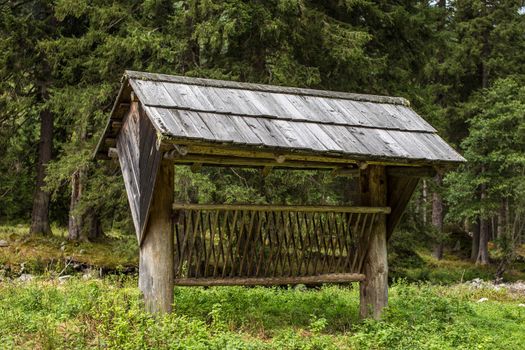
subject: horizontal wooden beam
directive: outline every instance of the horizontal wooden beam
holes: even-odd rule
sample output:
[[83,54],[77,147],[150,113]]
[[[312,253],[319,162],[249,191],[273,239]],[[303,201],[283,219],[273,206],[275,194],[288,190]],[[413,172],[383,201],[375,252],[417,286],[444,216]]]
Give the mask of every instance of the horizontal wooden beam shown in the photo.
[[167,138],[162,141],[162,150],[169,150],[173,148],[173,144],[183,145],[187,147],[189,153],[193,154],[208,155],[245,157],[246,158],[257,158],[274,159],[280,156],[284,156],[286,160],[293,160],[336,163],[343,165],[362,163],[373,165],[398,166],[416,167],[423,166],[427,166],[431,163],[447,163],[445,162],[433,162],[428,160],[418,159],[388,159],[387,157],[363,155],[359,154],[351,155],[340,152],[315,152],[311,150],[301,149],[292,149],[264,146],[260,145],[236,144],[232,142],[215,142],[193,139],[173,139]]
[[306,169],[332,169],[340,165],[339,163],[317,162],[313,161],[285,160],[281,162],[274,159],[252,158],[229,156],[215,156],[195,154],[190,154],[182,155],[171,152],[165,157],[168,159],[172,159],[177,164],[185,164],[202,163],[203,165],[222,166],[253,167],[295,168]]
[[433,167],[413,167],[395,166],[387,167],[387,175],[395,177],[412,177],[416,178],[427,177],[434,177],[437,172]]
[[306,161],[325,162],[347,164],[356,164],[355,160],[344,158],[335,154],[322,156],[309,154],[296,150],[292,152],[288,150],[277,150],[273,151],[265,149],[258,149],[253,147],[249,148],[247,146],[219,143],[214,143],[202,141],[182,140],[175,142],[164,141],[161,147],[165,150],[169,150],[173,148],[173,144],[177,144],[185,146],[190,154],[194,154],[216,156],[254,158],[260,158],[268,160],[276,160],[279,164],[286,160],[293,160]]
[[366,279],[366,275],[355,273],[335,273],[333,274],[325,274],[313,276],[283,277],[265,277],[261,278],[255,277],[237,278],[239,277],[225,278],[176,278],[173,284],[180,286],[234,286],[238,285],[245,286],[254,286],[258,285],[265,286],[296,284],[308,284],[331,283],[343,283],[363,281]]
[[358,177],[360,172],[361,171],[357,168],[353,169],[341,168],[335,168],[332,174],[334,176],[356,177]]
[[241,204],[199,204],[173,203],[173,210],[181,210],[185,209],[196,210],[241,210],[264,211],[288,211],[311,212],[337,212],[360,213],[376,213],[389,214],[391,211],[390,207],[370,207],[348,206],[309,206],[287,205],[263,205]]

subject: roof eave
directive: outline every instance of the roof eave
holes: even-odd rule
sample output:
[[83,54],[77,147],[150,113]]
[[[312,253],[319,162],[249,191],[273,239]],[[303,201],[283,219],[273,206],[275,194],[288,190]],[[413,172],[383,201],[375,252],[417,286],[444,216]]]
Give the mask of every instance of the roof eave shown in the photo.
[[290,155],[299,155],[325,157],[327,163],[330,163],[330,159],[335,160],[346,160],[350,163],[370,163],[401,166],[431,166],[437,168],[454,168],[466,162],[466,159],[456,152],[458,159],[435,159],[395,157],[384,155],[375,155],[347,153],[331,151],[316,151],[309,149],[294,148],[294,149],[281,147],[269,146],[248,145],[244,144],[240,145],[232,141],[213,141],[187,137],[176,137],[158,130],[161,137],[161,143],[164,148],[169,148],[173,145],[180,145],[184,146],[194,144],[208,145],[211,147],[214,145],[220,145],[229,148],[237,148],[242,147],[245,151],[260,152],[269,152],[285,156]]
[[112,121],[115,120],[115,115],[125,96],[124,92],[130,88],[128,75],[124,74],[121,80],[121,84],[116,98],[108,118],[103,132],[92,155],[92,159],[108,159],[107,152],[105,142],[108,136]]

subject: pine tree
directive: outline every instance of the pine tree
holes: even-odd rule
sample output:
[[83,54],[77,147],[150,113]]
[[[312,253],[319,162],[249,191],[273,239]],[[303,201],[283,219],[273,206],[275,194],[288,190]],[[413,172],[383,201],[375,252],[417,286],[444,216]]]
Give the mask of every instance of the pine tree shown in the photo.
[[[35,162],[36,176],[33,198],[30,233],[37,234],[50,234],[49,212],[50,194],[45,188],[46,167],[52,157],[53,145],[53,115],[47,105],[52,84],[51,71],[48,58],[38,45],[39,41],[54,36],[56,32],[55,22],[52,13],[52,8],[49,2],[36,0],[19,2],[7,1],[2,3],[0,12],[1,20],[0,29],[1,33],[2,61],[3,65],[0,69],[0,76],[6,89],[3,95],[3,102],[7,104],[5,111],[20,110],[17,105],[20,101],[25,100],[26,110],[20,112],[31,114],[27,116],[30,120],[37,115],[39,120],[39,136],[37,161]],[[5,121],[13,117],[1,112]]]

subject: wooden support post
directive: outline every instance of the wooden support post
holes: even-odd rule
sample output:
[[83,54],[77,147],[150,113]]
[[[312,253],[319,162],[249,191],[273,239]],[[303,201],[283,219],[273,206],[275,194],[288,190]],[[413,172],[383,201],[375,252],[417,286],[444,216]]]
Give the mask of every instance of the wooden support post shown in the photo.
[[[387,305],[388,299],[388,281],[387,244],[386,215],[377,215],[370,234],[367,254],[364,266],[362,271],[366,277],[365,281],[360,283],[360,314],[361,318],[372,317],[379,320],[383,308]],[[384,166],[373,165],[369,165],[367,169],[363,169],[360,177],[361,197],[362,205],[377,206],[385,206],[387,201],[387,180]]]
[[174,188],[174,167],[171,161],[162,161],[156,180],[148,221],[140,251],[139,276],[139,288],[143,293],[146,311],[154,313],[168,313],[172,311],[174,279],[174,237],[172,223],[172,208]]

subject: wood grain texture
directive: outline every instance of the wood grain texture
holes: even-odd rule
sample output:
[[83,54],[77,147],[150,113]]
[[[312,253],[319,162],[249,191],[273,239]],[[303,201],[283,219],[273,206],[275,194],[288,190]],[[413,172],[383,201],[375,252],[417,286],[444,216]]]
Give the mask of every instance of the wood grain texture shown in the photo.
[[149,119],[144,113],[138,102],[133,102],[127,115],[125,116],[123,124],[117,139],[117,152],[125,184],[137,238],[140,244],[143,238],[153,194],[154,185],[161,158],[161,152],[157,148],[157,138],[156,131]]
[[[397,163],[456,164],[465,160],[436,134],[436,130],[412,110],[402,99],[378,96],[359,95],[333,92],[201,79],[135,72],[126,72],[125,92],[132,88],[142,104],[156,131],[162,135],[165,143],[191,140],[197,142],[221,144],[230,143],[235,146],[268,151],[276,150],[301,151],[319,155],[338,154],[352,159],[384,160]],[[109,123],[103,138],[110,139],[120,132],[116,108],[110,117],[115,124]],[[107,157],[107,143],[100,142],[98,154]],[[116,105],[126,104],[125,97],[121,92]]]
[[273,148],[308,151],[314,154],[324,153],[368,158],[372,160],[377,158],[426,162],[458,162],[461,158],[454,151],[439,140],[439,136],[432,134],[423,134],[392,129],[367,128],[334,124],[315,123],[311,121],[303,121],[247,116],[209,112],[182,110],[171,108],[146,106],[145,110],[160,130],[174,140],[193,140],[205,143],[232,143],[232,145],[256,148],[265,147],[267,151]]
[[377,213],[388,214],[391,212],[389,207],[370,207],[348,206],[330,206],[326,205],[322,206],[310,206],[288,205],[263,205],[241,204],[201,204],[179,203],[173,203],[173,209],[176,210],[184,209],[201,210],[240,210],[263,211],[286,211],[309,212],[331,212],[354,213]]
[[366,101],[399,105],[409,105],[407,99],[396,97],[371,95],[329,91],[289,87],[276,86],[260,84],[244,83],[230,81],[196,78],[150,73],[126,70],[125,77],[129,79],[158,81],[161,82],[186,84],[201,87],[225,88],[232,89],[247,90],[264,92],[279,93],[314,96],[354,100],[359,101]]
[[212,285],[211,279],[217,279],[217,283],[223,285],[232,285],[246,280],[247,284],[280,284],[293,283],[295,277],[308,277],[311,282],[322,283],[326,274],[358,274],[361,269],[367,249],[361,244],[367,241],[376,218],[385,216],[388,211],[383,208],[364,208],[232,205],[216,205],[176,204],[175,209],[175,262],[176,284],[198,285],[201,279],[204,285]]
[[391,206],[392,210],[391,214],[387,217],[387,239],[390,239],[404,212],[419,182],[419,177],[411,177],[389,176],[388,179],[388,198],[387,203]]
[[[382,216],[377,216],[373,224],[369,235],[365,236],[368,240],[366,245],[367,249],[364,265],[361,271],[366,277],[365,281],[360,283],[360,316],[363,318],[372,317],[375,319],[380,319],[383,308],[388,304],[388,277],[387,244],[386,217]],[[387,204],[387,179],[385,167],[372,165],[368,167],[361,177],[362,198],[363,202],[367,202],[373,206],[381,206]]]
[[174,188],[174,165],[169,162],[163,162],[158,172],[150,216],[142,245],[140,246],[139,275],[139,288],[143,294],[146,311],[153,313],[167,313],[172,311],[174,274],[174,242],[171,204],[173,200]]
[[175,285],[182,286],[236,286],[240,285],[245,286],[269,286],[284,285],[307,284],[334,283],[343,283],[363,281],[366,277],[362,274],[352,273],[342,273],[338,274],[326,274],[315,276],[282,277],[273,278],[271,277],[263,278],[252,277],[244,278],[185,278],[175,279]]

